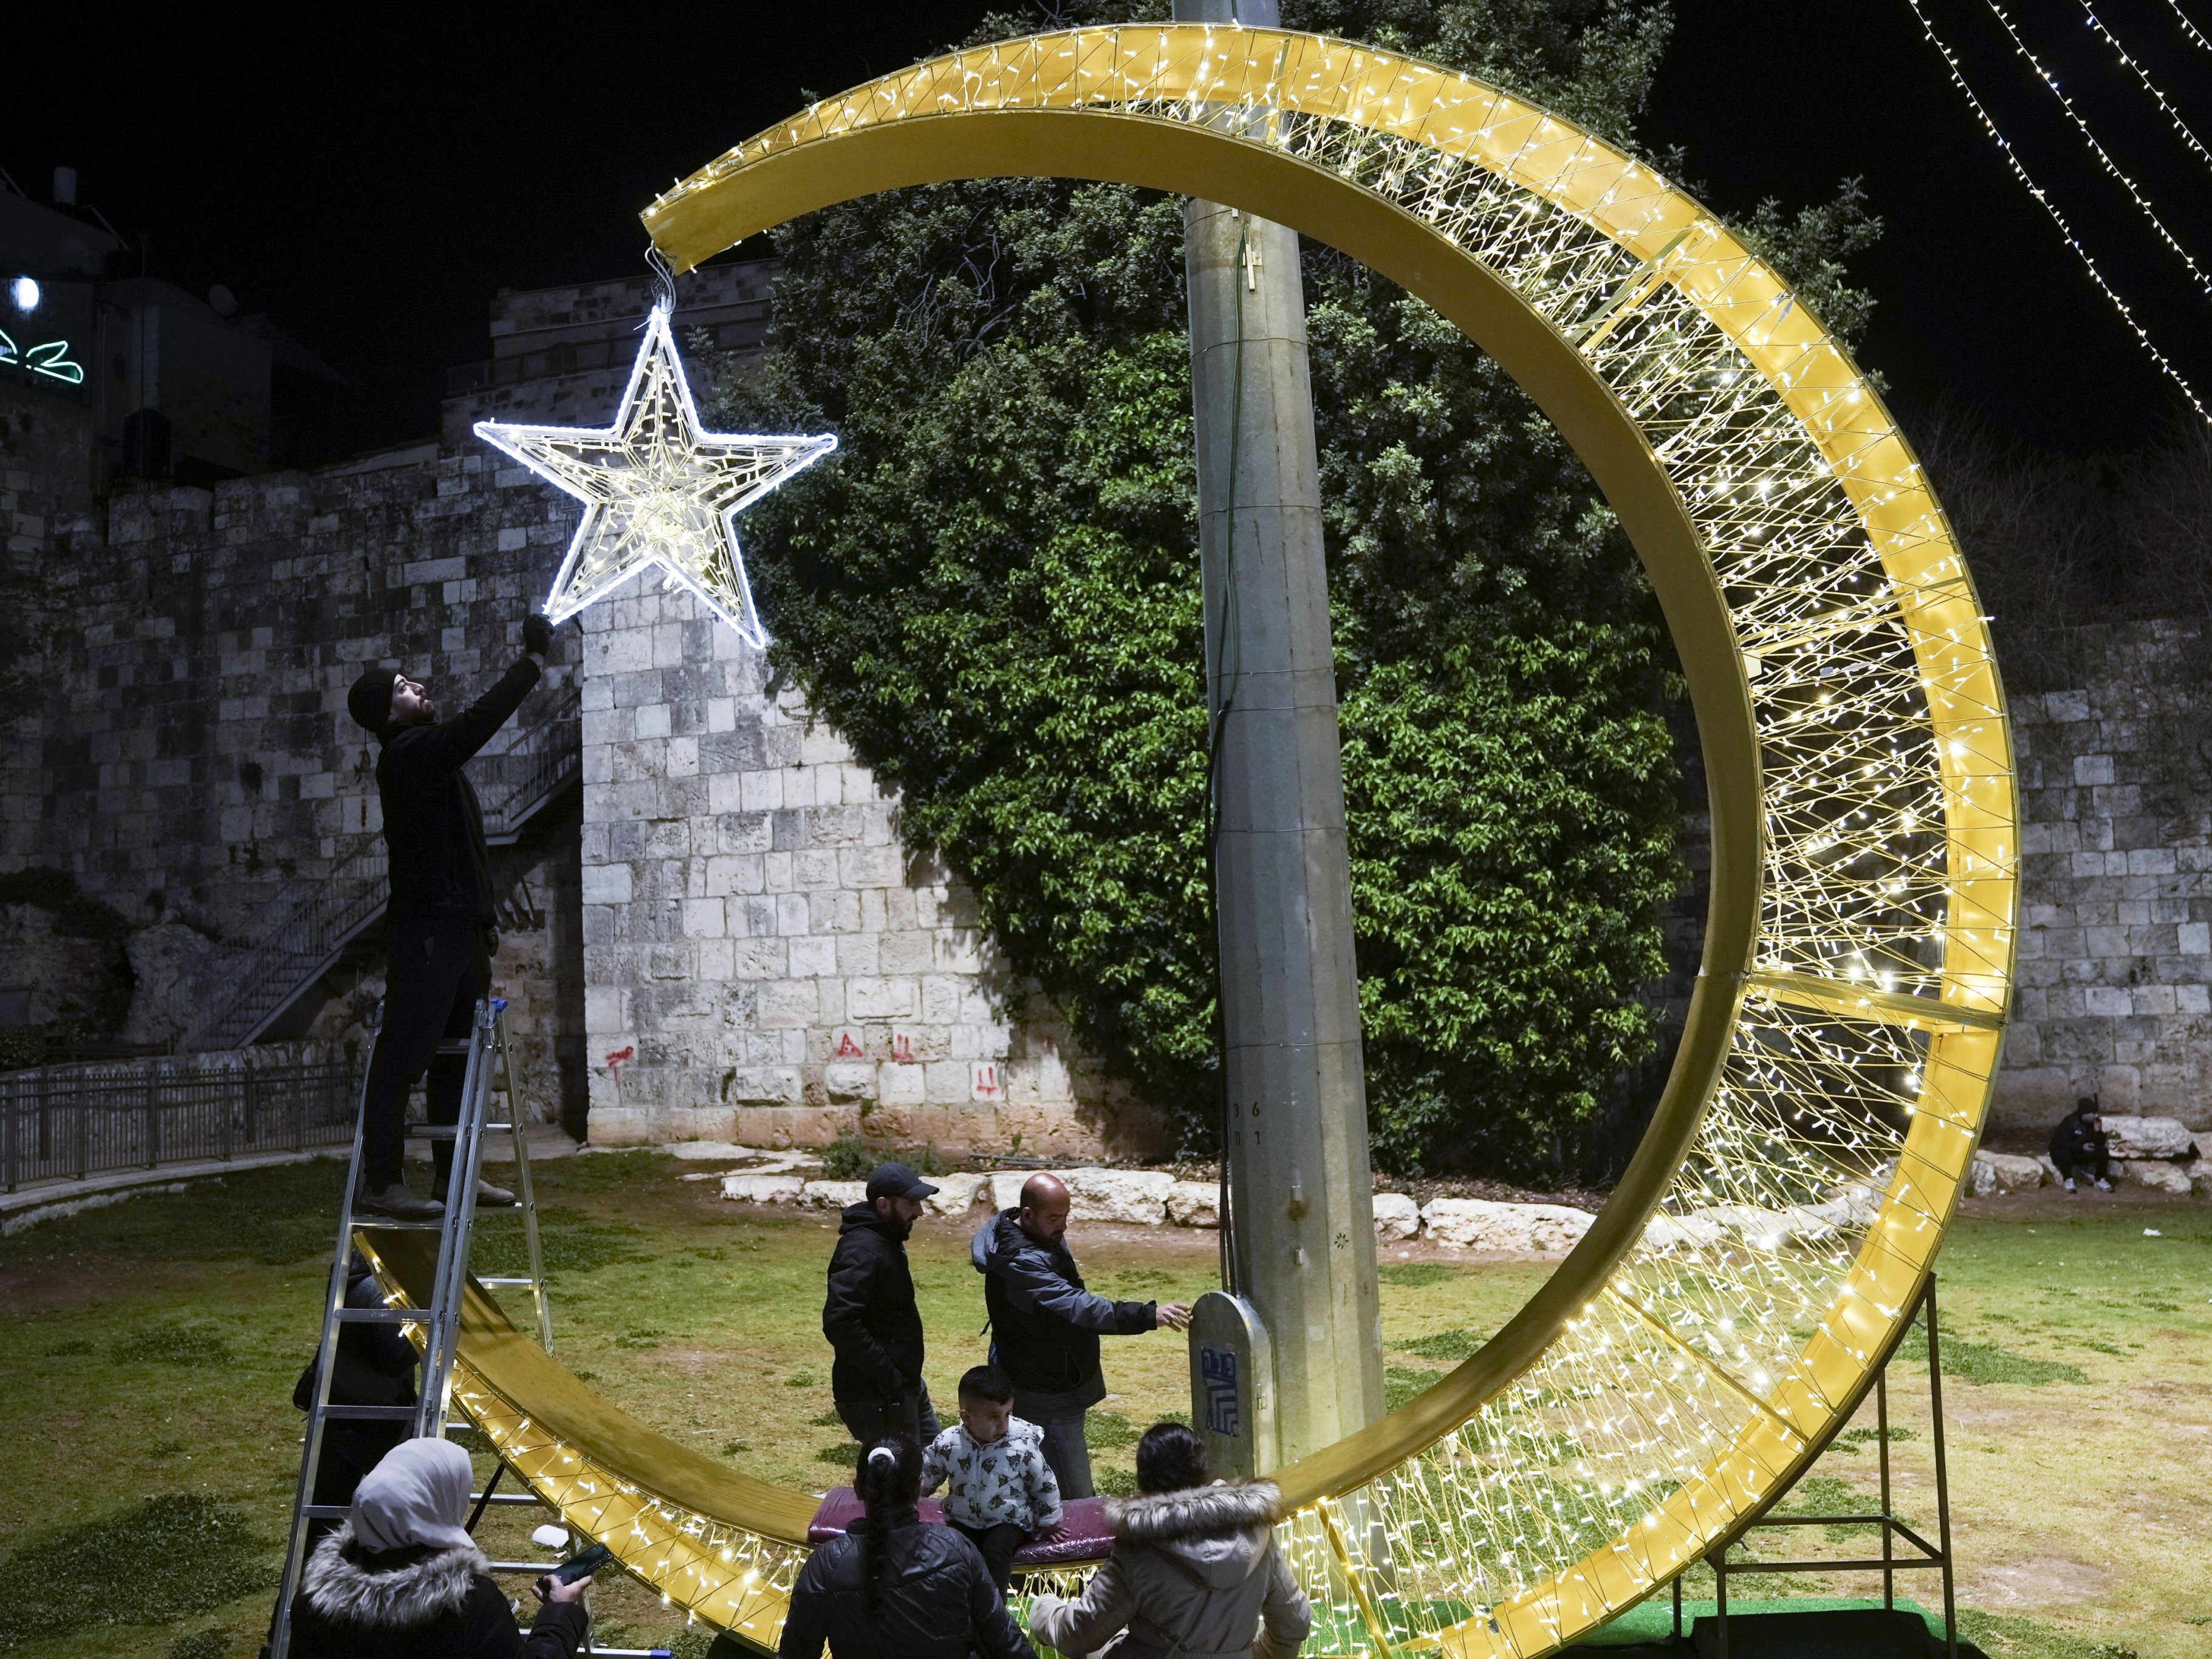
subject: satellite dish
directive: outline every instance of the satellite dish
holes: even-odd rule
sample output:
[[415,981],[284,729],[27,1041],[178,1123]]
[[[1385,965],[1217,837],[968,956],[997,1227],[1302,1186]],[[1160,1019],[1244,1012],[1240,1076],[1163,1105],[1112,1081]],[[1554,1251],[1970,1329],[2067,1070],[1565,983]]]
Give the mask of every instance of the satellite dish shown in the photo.
[[227,286],[218,283],[208,289],[207,298],[209,305],[219,316],[226,319],[234,314],[238,309],[238,302],[234,294]]

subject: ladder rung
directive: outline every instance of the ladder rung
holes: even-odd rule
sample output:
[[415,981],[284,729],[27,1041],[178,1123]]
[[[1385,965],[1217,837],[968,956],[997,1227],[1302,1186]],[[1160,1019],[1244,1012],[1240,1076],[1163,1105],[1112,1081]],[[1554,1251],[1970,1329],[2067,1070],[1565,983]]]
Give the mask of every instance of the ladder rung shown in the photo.
[[487,1564],[493,1572],[523,1573],[540,1575],[550,1573],[567,1564],[560,1561],[534,1563],[520,1561],[492,1560]]
[[471,1048],[471,1041],[467,1039],[447,1039],[440,1041],[435,1046],[434,1054],[442,1056],[465,1055]]
[[431,1316],[424,1310],[410,1308],[383,1308],[365,1310],[344,1309],[337,1310],[337,1318],[342,1323],[428,1323]]
[[370,1215],[349,1217],[349,1226],[371,1231],[442,1231],[445,1224],[443,1218],[414,1222]]
[[543,1505],[550,1508],[553,1506],[531,1493],[505,1493],[495,1492],[487,1497],[481,1493],[471,1494],[471,1502],[497,1505]]
[[536,1282],[527,1277],[508,1276],[496,1276],[481,1279],[477,1281],[484,1286],[495,1288],[533,1287]]
[[411,1406],[326,1405],[321,1408],[321,1415],[326,1419],[337,1419],[393,1420],[411,1419],[417,1415],[417,1407]]
[[350,1510],[348,1505],[302,1505],[299,1512],[303,1519],[344,1519],[349,1516]]
[[404,1131],[406,1139],[414,1139],[441,1140],[455,1139],[459,1133],[459,1127],[452,1125],[407,1125]]

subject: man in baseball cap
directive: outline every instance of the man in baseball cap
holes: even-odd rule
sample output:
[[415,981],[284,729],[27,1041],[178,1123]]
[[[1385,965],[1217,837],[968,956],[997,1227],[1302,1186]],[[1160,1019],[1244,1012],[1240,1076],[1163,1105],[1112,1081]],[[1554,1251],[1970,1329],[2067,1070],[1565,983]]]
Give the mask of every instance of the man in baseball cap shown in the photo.
[[[496,946],[491,881],[480,805],[463,767],[509,719],[538,682],[553,640],[551,624],[534,612],[522,624],[523,653],[473,706],[441,722],[437,702],[423,684],[393,668],[372,667],[356,678],[348,694],[349,712],[381,745],[375,771],[391,871],[386,918],[389,952],[384,1013],[364,1093],[362,1191],[355,1203],[365,1213],[405,1220],[428,1220],[443,1213],[439,1200],[416,1196],[403,1184],[403,1120],[407,1095],[428,1068],[430,1121],[448,1126],[459,1118],[466,1061],[457,1055],[432,1059],[439,1039],[468,1036],[477,1001],[490,994],[490,962]],[[453,1142],[436,1141],[434,1152],[440,1192],[448,1187]],[[478,1204],[513,1205],[513,1194],[480,1182]]]
[[842,1422],[864,1447],[890,1435],[904,1435],[927,1445],[940,1427],[923,1379],[924,1336],[904,1244],[928,1197],[939,1191],[908,1166],[896,1162],[879,1165],[867,1179],[865,1200],[844,1210],[837,1243],[830,1264],[822,1328],[836,1352],[831,1379],[834,1405]]

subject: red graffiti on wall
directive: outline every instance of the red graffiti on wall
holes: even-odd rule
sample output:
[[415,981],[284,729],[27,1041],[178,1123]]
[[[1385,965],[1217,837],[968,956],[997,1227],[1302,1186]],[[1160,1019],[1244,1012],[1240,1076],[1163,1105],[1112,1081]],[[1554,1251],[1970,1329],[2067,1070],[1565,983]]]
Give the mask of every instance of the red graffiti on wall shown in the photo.
[[606,1054],[605,1060],[611,1076],[618,1080],[618,1071],[621,1065],[635,1059],[636,1051],[634,1044]]
[[840,1032],[836,1054],[838,1060],[858,1060],[864,1058],[864,1050],[851,1031]]

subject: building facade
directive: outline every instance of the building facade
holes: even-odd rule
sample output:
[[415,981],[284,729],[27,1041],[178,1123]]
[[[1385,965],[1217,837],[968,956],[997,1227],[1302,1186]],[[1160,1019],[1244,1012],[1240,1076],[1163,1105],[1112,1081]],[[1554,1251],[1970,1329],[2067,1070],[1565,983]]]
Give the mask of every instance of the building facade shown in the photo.
[[[0,380],[0,521],[8,533],[0,624],[10,643],[0,779],[0,877],[58,871],[129,921],[136,1036],[178,1042],[259,971],[249,950],[374,854],[374,750],[344,714],[344,690],[365,663],[395,661],[435,681],[449,704],[488,685],[518,649],[520,617],[543,595],[575,524],[574,504],[468,434],[482,416],[605,423],[620,394],[650,294],[641,280],[499,297],[487,359],[457,374],[441,438],[311,471],[265,471],[199,487],[113,480],[94,406]],[[1162,1126],[1075,1048],[1054,1011],[997,961],[953,872],[902,847],[896,801],[744,644],[682,593],[640,581],[585,612],[520,724],[539,735],[573,718],[573,763],[557,791],[525,804],[495,852],[502,989],[512,999],[537,1109],[607,1142],[722,1139],[814,1145],[855,1130],[885,1141],[1088,1156],[1159,1150]],[[2021,994],[1996,1105],[2001,1125],[2046,1122],[2078,1093],[2206,1123],[2212,1027],[2212,789],[2194,722],[2205,649],[2194,630],[2145,623],[2106,631],[2075,688],[2015,699],[2027,826]],[[339,939],[257,1032],[363,1042],[382,977],[373,931]],[[772,270],[734,264],[684,279],[675,331],[744,353],[758,343]],[[0,902],[0,1021],[52,1008],[31,981],[58,954],[52,912]]]

